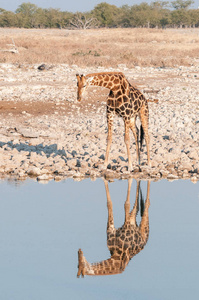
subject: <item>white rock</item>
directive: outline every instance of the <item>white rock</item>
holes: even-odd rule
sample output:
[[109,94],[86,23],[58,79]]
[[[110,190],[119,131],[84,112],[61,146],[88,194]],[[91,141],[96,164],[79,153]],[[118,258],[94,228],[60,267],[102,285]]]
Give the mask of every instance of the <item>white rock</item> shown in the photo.
[[31,176],[39,176],[41,174],[41,170],[39,168],[35,167],[31,168],[29,168],[27,172],[28,175]]

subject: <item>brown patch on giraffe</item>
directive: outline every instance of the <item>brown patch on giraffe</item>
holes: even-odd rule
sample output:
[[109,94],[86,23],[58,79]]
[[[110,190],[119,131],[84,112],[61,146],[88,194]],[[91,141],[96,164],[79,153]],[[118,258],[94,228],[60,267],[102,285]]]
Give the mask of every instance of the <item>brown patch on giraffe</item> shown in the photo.
[[122,95],[122,94],[121,90],[118,90],[116,94],[116,98]]
[[120,96],[116,101],[115,103],[116,107],[116,108],[120,107],[123,102],[122,96],[121,98]]
[[113,106],[111,107],[115,106],[115,100],[109,99],[108,98],[107,105],[109,106]]
[[136,99],[133,103],[133,108],[136,112],[138,109],[138,101]]
[[125,108],[123,104],[121,107],[120,105],[120,110],[123,111],[125,110]]
[[138,98],[139,96],[139,94],[136,90],[133,95],[134,97]]
[[118,85],[120,81],[119,82],[119,78],[114,78],[116,79],[112,82],[116,85]]
[[126,114],[129,115],[130,114],[130,110],[128,109],[126,109]]
[[130,98],[124,95],[123,96],[123,102],[125,102],[129,104],[131,103]]
[[107,88],[111,89],[113,85],[112,82],[109,82],[107,86]]
[[108,82],[109,81],[109,77],[107,75],[104,77],[104,81]]

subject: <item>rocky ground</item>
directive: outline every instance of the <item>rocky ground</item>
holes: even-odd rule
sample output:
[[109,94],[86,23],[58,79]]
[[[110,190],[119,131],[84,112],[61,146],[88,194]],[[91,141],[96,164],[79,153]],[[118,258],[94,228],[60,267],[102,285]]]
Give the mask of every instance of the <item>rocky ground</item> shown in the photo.
[[[166,178],[171,180],[181,178],[189,178],[193,181],[199,180],[199,61],[195,61],[193,66],[187,67],[161,68],[144,68],[136,67],[130,70],[124,65],[119,65],[117,69],[92,68],[82,69],[76,66],[60,65],[50,65],[43,71],[38,71],[38,65],[22,65],[0,64],[0,170],[1,178],[12,176],[16,179],[24,180],[28,177],[34,177],[41,181],[53,179],[58,180],[68,177],[79,179],[86,177],[94,178],[104,176],[109,179],[135,177],[135,178],[156,180],[162,178]],[[87,98],[79,104],[76,99],[76,73],[89,73],[103,71],[122,71],[131,83],[135,85],[144,93],[147,98],[159,99],[159,104],[149,103],[150,113],[150,138],[152,167],[147,167],[146,162],[146,149],[145,145],[141,158],[141,164],[139,168],[135,162],[133,172],[129,173],[126,150],[124,142],[124,128],[122,119],[115,117],[113,141],[110,154],[110,163],[107,170],[103,171],[103,165],[106,146],[107,127],[106,120],[106,98],[108,91],[102,88],[89,88]],[[132,158],[136,162],[136,157],[134,139],[131,135],[132,144],[131,148]]]

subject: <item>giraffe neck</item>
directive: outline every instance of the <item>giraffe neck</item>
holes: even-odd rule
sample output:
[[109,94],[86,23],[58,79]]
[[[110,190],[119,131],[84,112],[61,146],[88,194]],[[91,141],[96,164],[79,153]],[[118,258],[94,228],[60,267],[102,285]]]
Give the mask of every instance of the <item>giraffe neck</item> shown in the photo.
[[97,263],[89,263],[84,256],[82,250],[81,252],[81,248],[78,253],[79,258],[78,260],[79,264],[78,269],[78,278],[82,273],[83,277],[85,275],[97,276],[102,275],[112,275],[122,273],[127,265],[130,259],[130,257],[125,259],[122,259],[118,257],[111,256],[111,258],[102,261]]
[[123,272],[126,266],[123,262],[122,260],[116,260],[112,257],[110,258],[97,263],[93,263],[91,264],[87,262],[85,271],[85,275],[91,275],[95,276],[104,275],[111,275],[118,274]]
[[92,86],[99,86],[107,88],[110,90],[115,91],[122,90],[123,93],[128,92],[130,84],[129,83],[122,72],[105,72],[101,73],[93,73],[86,75],[87,81],[88,84]]

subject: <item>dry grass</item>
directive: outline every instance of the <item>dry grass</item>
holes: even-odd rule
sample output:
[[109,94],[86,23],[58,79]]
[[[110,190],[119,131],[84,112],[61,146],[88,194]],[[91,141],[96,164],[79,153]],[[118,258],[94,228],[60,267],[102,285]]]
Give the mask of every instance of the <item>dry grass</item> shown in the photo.
[[5,49],[7,44],[11,44],[11,38],[13,38],[19,50],[19,54],[14,54],[6,52],[0,52],[0,62],[24,64],[25,63],[33,64],[38,63],[49,63],[54,64],[58,63],[75,64],[82,67],[90,66],[117,67],[118,64],[126,64],[129,68],[136,65],[143,66],[154,66],[169,67],[192,64],[194,59],[199,57],[199,29],[183,29],[174,30],[170,29],[166,30],[150,29],[108,29],[82,30],[74,31],[54,29],[34,29],[12,29],[0,28],[0,49]]

